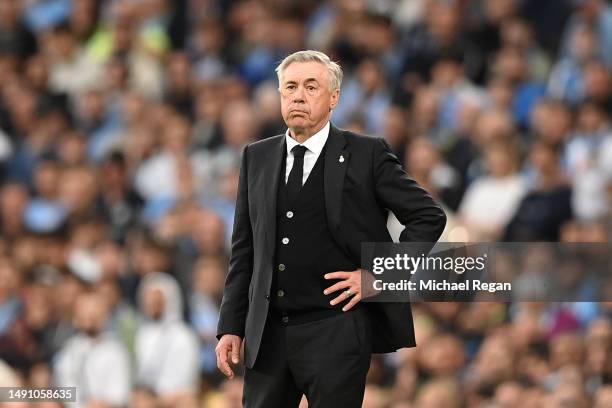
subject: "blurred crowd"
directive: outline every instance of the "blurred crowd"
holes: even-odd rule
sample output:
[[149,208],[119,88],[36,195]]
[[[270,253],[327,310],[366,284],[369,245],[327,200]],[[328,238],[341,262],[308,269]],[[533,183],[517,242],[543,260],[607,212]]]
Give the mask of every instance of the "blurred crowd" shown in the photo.
[[[224,380],[217,371],[214,351],[218,311],[228,259],[241,150],[248,143],[284,132],[274,68],[287,53],[307,48],[323,50],[342,65],[346,76],[332,121],[341,127],[386,139],[412,177],[437,197],[450,218],[442,239],[453,241],[525,241],[608,242],[612,216],[612,3],[597,0],[0,0],[0,386],[77,386],[82,407],[196,407],[229,408],[241,406],[241,379]],[[373,358],[363,407],[371,408],[498,408],[612,407],[612,303],[484,303],[422,303],[414,306],[418,348]]]

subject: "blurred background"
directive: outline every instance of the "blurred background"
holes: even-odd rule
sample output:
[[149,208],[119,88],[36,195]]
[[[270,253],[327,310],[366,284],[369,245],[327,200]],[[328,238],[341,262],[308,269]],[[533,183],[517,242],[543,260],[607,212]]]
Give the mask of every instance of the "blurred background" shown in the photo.
[[[345,78],[333,122],[340,127],[385,138],[411,175],[440,201],[450,218],[442,239],[452,241],[523,241],[608,242],[611,230],[612,176],[612,4],[604,0],[234,0],[0,0],[0,386],[77,386],[83,407],[196,407],[229,408],[241,406],[241,378],[225,381],[217,371],[214,351],[218,311],[228,259],[241,149],[248,143],[284,132],[274,67],[292,51],[309,48],[323,50],[344,67]],[[413,306],[419,347],[373,358],[364,403],[367,408],[487,408],[612,407],[612,304],[608,303],[421,303]],[[506,267],[547,269],[550,260],[535,253]]]

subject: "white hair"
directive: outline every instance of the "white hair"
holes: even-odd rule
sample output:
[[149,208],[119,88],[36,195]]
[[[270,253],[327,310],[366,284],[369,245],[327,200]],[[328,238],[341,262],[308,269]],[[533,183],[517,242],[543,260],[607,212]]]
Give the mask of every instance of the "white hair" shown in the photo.
[[285,70],[289,65],[295,62],[315,62],[320,63],[326,66],[330,79],[330,89],[332,92],[340,89],[343,77],[343,72],[341,66],[330,59],[325,53],[314,50],[303,50],[291,54],[284,58],[275,70],[277,74],[279,82],[279,88],[282,81],[282,77]]

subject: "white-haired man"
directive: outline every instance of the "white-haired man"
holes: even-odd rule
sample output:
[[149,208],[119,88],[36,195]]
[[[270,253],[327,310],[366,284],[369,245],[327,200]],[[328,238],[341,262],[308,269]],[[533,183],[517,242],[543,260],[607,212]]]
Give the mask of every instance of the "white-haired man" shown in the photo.
[[304,393],[311,408],[361,407],[372,352],[390,352],[415,345],[410,305],[406,303],[362,303],[360,252],[361,242],[392,242],[386,227],[387,209],[392,210],[404,227],[400,241],[435,242],[445,226],[445,215],[431,197],[407,175],[384,141],[338,129],[329,122],[339,99],[342,74],[341,67],[319,51],[300,51],[285,58],[277,68],[282,116],[289,130],[284,134],[251,144],[243,151],[233,235],[231,259],[222,302],[217,336],[220,340],[216,350],[219,369],[231,378],[234,374],[230,364],[239,364],[241,347],[244,340],[245,373],[243,402],[246,407],[284,408],[297,407]]

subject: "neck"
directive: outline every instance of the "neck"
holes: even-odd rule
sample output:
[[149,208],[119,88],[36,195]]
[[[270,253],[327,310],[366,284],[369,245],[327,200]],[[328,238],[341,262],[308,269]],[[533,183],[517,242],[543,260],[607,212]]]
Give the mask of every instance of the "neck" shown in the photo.
[[328,121],[327,120],[313,128],[305,128],[297,127],[289,128],[289,135],[299,143],[303,143],[322,129],[326,125]]
[[538,180],[539,186],[542,190],[548,190],[560,184],[559,171],[553,172],[542,172]]

